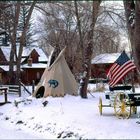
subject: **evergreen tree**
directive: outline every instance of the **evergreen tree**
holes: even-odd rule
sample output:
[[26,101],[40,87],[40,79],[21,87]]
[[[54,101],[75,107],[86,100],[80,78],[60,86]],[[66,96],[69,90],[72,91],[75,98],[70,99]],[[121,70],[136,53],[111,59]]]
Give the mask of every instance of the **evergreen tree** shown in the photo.
[[[25,24],[29,10],[29,6],[24,4],[23,4],[20,11],[20,15],[18,29],[17,41],[19,41],[21,33],[22,32],[25,25]],[[28,29],[26,35],[25,42],[24,46],[26,47],[31,46],[32,43],[34,42],[32,38],[33,32],[32,20],[31,18],[28,26]]]

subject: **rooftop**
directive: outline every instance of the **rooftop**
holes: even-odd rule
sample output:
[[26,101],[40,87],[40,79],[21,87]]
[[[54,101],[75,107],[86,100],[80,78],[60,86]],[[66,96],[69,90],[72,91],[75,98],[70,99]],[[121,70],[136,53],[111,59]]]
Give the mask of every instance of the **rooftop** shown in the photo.
[[99,64],[110,63],[114,63],[118,57],[119,57],[121,53],[104,53],[106,54],[101,54],[92,59],[91,64]]

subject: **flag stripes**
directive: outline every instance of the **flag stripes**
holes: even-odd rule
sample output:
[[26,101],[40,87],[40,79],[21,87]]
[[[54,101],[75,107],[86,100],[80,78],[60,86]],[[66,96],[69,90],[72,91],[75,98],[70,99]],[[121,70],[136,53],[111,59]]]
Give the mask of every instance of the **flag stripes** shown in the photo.
[[107,75],[107,76],[109,80],[109,85],[112,87],[114,87],[127,73],[136,68],[135,64],[128,58],[127,54],[123,51],[123,52],[111,67],[108,72]]

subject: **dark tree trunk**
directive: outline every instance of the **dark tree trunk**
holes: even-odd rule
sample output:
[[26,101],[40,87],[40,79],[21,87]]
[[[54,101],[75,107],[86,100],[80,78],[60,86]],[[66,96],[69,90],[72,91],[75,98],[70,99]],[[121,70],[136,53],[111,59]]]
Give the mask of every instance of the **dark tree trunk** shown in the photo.
[[135,54],[134,58],[135,56],[135,61],[137,65],[138,70],[140,71],[140,8],[139,4],[140,6],[140,1],[136,1],[135,12],[135,26],[134,39],[135,45],[134,50]]
[[89,31],[88,35],[89,41],[87,47],[85,49],[84,59],[84,63],[83,68],[84,66],[84,72],[82,80],[83,84],[81,85],[80,94],[82,98],[87,98],[87,90],[88,82],[90,77],[91,67],[91,61],[93,50],[93,30]]
[[[135,63],[137,67],[138,73],[140,76],[140,58],[139,60],[140,56],[140,37],[139,39],[140,33],[140,1],[135,1],[135,5],[134,2],[134,0],[130,0],[126,1],[124,0],[124,4],[125,12],[127,23],[128,32],[131,44],[132,51],[132,55],[134,59],[134,63]],[[132,26],[131,26],[129,18],[130,18],[130,15],[133,10],[134,10],[135,16],[134,23],[136,23]],[[139,79],[139,77],[137,77],[139,82],[140,82]]]
[[94,29],[95,25],[98,15],[100,5],[101,1],[93,1],[92,10],[92,18],[89,32],[88,33],[88,44],[86,48],[85,47],[84,58],[83,64],[84,70],[83,75],[81,80],[80,87],[79,91],[82,98],[87,98],[87,90],[88,82],[90,77],[91,67],[91,62],[93,50],[93,41]]
[[[133,1],[131,0],[124,1],[126,0],[123,1],[124,5],[125,13],[127,24],[128,34],[130,41],[131,45],[132,55],[133,56],[135,56],[135,55],[134,46],[135,48],[134,44],[135,46],[134,41],[135,41],[134,38],[134,33],[135,25],[131,26],[130,20],[129,20],[131,12],[132,12],[132,9],[135,10],[135,8],[131,6],[131,5]],[[135,57],[134,57],[135,63],[136,61]]]
[[21,74],[20,68],[22,55],[23,49],[23,48],[25,45],[26,40],[25,42],[26,32],[28,27],[29,21],[31,17],[32,12],[36,3],[36,1],[34,1],[31,6],[29,10],[29,13],[28,13],[24,28],[22,32],[22,34],[20,38],[20,46],[18,56],[17,62],[17,66],[16,81],[19,85],[20,83],[19,82]]
[[15,58],[17,57],[16,50],[16,38],[17,30],[18,22],[20,11],[20,2],[17,2],[17,5],[15,7],[15,18],[11,20],[13,20],[13,28],[12,32],[10,28],[11,26],[9,23],[9,32],[11,44],[10,61],[9,64],[9,83],[11,84],[15,84],[16,79],[15,78],[14,69],[15,61],[14,57]]
[[15,84],[13,83],[14,79],[14,55],[13,44],[11,47],[10,57],[9,66],[9,75],[8,73],[9,77],[8,84],[13,84],[11,83]]
[[80,69],[79,73],[82,73],[84,68],[83,69],[83,64],[82,63],[84,62],[84,45],[82,31],[81,23],[79,15],[78,4],[77,6],[77,1],[75,0],[74,3],[75,9],[75,13],[77,21],[77,25],[79,36],[79,44],[77,48],[77,52],[76,53],[78,54],[77,57],[78,55],[77,59],[77,63],[80,63],[81,65],[80,64]]
[[124,0],[123,4],[124,3],[125,14],[127,23],[127,27],[130,41],[132,50],[133,52],[134,44],[134,27],[131,26],[129,19],[131,13],[131,9],[132,10],[130,5],[131,5],[132,0],[128,0],[126,1]]

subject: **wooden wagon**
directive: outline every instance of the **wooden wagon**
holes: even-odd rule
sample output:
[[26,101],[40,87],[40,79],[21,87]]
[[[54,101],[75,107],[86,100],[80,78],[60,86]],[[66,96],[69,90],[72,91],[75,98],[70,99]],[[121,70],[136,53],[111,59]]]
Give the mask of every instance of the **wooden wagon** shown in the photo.
[[132,92],[132,86],[118,86],[113,88],[112,89],[111,87],[109,92],[105,93],[105,98],[110,100],[108,101],[111,102],[107,105],[103,105],[101,96],[99,99],[99,111],[101,116],[102,114],[103,107],[113,107],[114,109],[115,115],[119,118],[128,118],[132,115],[131,114],[135,113],[135,115],[137,111],[137,107],[140,106],[140,93],[138,93]]

